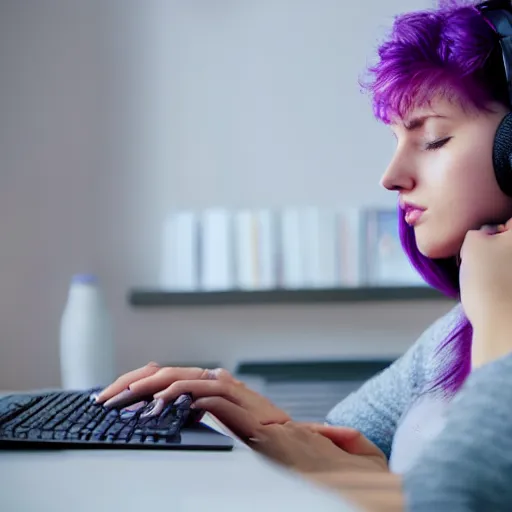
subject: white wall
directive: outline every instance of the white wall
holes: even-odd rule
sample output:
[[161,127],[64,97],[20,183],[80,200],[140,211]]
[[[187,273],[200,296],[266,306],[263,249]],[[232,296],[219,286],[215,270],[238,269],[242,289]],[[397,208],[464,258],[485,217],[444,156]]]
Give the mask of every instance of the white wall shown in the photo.
[[70,275],[82,270],[97,272],[103,280],[116,327],[119,372],[150,360],[217,360],[229,368],[240,358],[399,355],[428,323],[451,306],[447,303],[352,305],[270,306],[134,310],[126,304],[125,296],[131,285],[157,284],[160,225],[169,208],[220,205],[242,207],[297,205],[393,205],[394,198],[378,188],[378,179],[393,148],[387,130],[372,119],[368,99],[359,92],[357,77],[362,73],[378,36],[398,11],[429,5],[424,1],[391,0],[387,2],[358,3],[335,0],[243,0],[135,1],[3,0],[0,11],[0,388],[16,389],[58,385],[58,324]]

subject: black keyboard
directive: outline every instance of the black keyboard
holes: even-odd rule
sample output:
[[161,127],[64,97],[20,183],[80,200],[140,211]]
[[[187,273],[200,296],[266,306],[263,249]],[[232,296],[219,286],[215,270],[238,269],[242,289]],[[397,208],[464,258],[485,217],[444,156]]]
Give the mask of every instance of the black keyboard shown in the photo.
[[14,444],[23,445],[22,440],[32,443],[93,445],[97,444],[124,447],[147,446],[159,446],[180,443],[180,432],[183,427],[196,421],[200,412],[190,408],[192,397],[188,395],[183,395],[178,405],[169,404],[155,417],[141,418],[144,407],[128,414],[116,409],[109,409],[95,403],[93,397],[97,389],[80,392],[52,392],[26,395],[20,394],[0,398],[0,447],[6,444]]

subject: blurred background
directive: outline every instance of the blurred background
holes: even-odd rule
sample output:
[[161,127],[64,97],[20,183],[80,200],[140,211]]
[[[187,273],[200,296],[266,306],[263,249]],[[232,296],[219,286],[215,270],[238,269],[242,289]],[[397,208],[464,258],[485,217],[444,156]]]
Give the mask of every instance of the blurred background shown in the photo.
[[219,364],[233,371],[242,368],[257,374],[254,364],[299,361],[305,363],[392,360],[408,348],[427,325],[453,305],[419,293],[415,300],[349,300],[322,300],[321,294],[310,300],[260,299],[239,306],[236,296],[207,305],[196,292],[197,305],[171,305],[165,300],[150,307],[133,306],[128,299],[134,289],[160,290],[163,226],[171,210],[200,210],[215,207],[230,210],[297,207],[393,209],[397,197],[379,187],[379,179],[393,153],[394,141],[387,128],[373,119],[369,98],[361,92],[358,80],[375,57],[375,47],[398,12],[431,6],[428,0],[349,2],[345,0],[106,0],[0,0],[0,390],[59,387],[59,324],[72,275],[82,271],[98,275],[113,323],[117,374],[154,360],[163,363]]

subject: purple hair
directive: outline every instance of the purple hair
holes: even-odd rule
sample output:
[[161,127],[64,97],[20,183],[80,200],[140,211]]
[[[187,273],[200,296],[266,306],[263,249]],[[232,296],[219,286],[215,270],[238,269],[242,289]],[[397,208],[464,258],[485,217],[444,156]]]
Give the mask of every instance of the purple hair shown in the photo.
[[[457,102],[464,108],[475,108],[484,111],[490,100],[508,104],[508,98],[497,51],[497,36],[473,4],[459,1],[443,1],[438,9],[414,12],[396,17],[391,34],[378,50],[379,62],[369,69],[373,79],[362,85],[372,94],[374,115],[388,125],[394,117],[403,118],[414,108],[428,105],[433,98],[440,95]],[[436,357],[439,362],[439,372],[430,384],[432,389],[440,389],[449,393],[456,393],[470,372],[471,359],[472,327],[463,313],[457,324],[437,349]],[[406,224],[403,211],[399,207],[399,232],[402,246],[412,264],[427,283],[451,298],[460,298],[458,265],[455,258],[443,259],[430,259],[421,254],[417,247],[413,228]]]

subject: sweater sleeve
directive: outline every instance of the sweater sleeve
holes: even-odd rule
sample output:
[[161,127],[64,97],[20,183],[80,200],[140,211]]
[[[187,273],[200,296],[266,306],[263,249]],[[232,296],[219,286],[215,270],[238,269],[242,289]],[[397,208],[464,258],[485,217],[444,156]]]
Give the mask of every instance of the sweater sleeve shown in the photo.
[[330,425],[352,427],[363,433],[366,437],[380,448],[389,460],[394,435],[401,417],[411,403],[419,387],[422,383],[431,353],[446,336],[453,327],[460,317],[460,307],[458,305],[428,328],[412,346],[404,354],[385,370],[369,380],[358,390],[351,394],[334,407],[327,416],[326,423]]
[[453,512],[512,511],[512,353],[474,371],[454,398],[443,431],[427,445],[422,455],[413,467],[403,475],[403,485],[408,511],[417,512],[440,510]]

